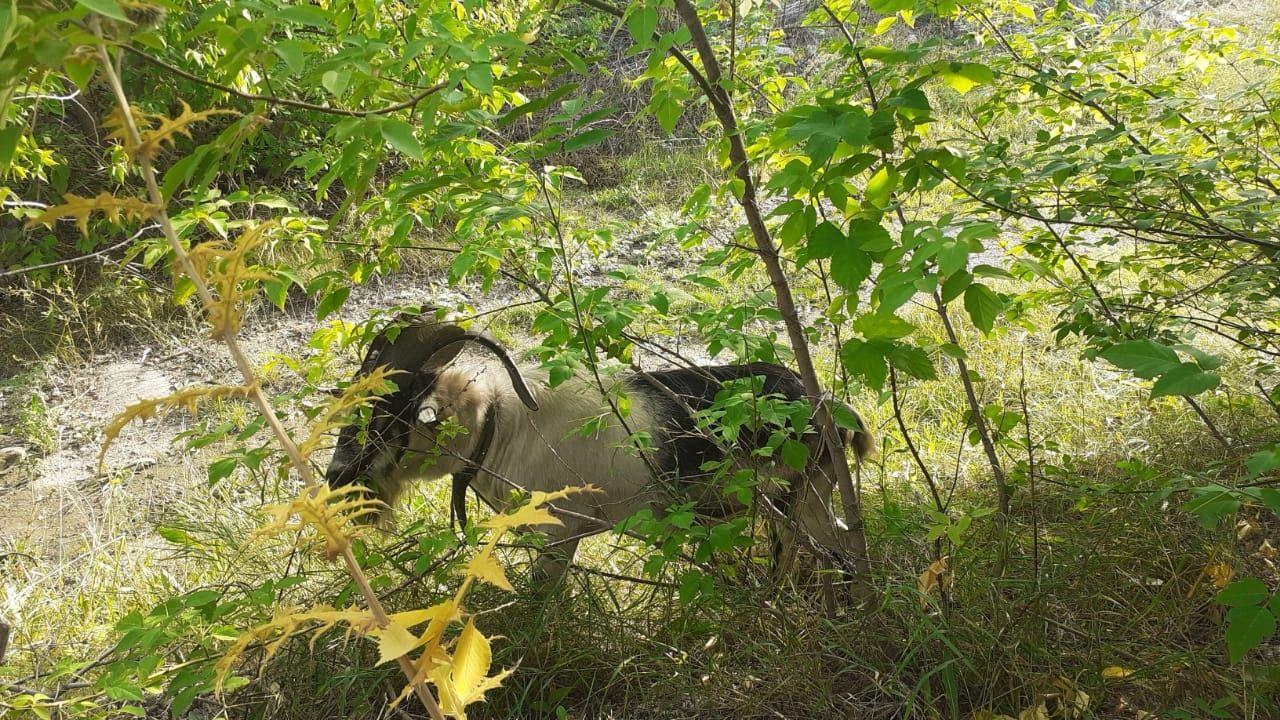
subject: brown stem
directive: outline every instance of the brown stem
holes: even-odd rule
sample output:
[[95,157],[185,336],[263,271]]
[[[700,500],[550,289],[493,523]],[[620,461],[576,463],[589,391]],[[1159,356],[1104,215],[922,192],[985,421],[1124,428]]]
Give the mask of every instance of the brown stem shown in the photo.
[[814,420],[832,457],[832,463],[845,514],[854,569],[862,579],[862,586],[856,589],[865,595],[870,593],[870,565],[860,507],[847,457],[837,450],[843,447],[835,424],[821,390],[805,333],[797,312],[789,283],[782,266],[779,252],[770,235],[757,201],[755,184],[733,107],[724,87],[718,62],[693,3],[689,0],[676,0],[676,9],[691,36],[705,72],[706,82],[703,89],[721,125],[728,144],[732,175],[743,184],[739,201],[762,260],[765,264],[790,341],[806,395],[814,410]]
[[[998,512],[1003,517],[1007,517],[1009,512],[1009,491],[1005,474],[998,457],[992,436],[986,422],[971,379],[966,361],[962,358],[955,358],[957,367],[968,405],[985,454],[992,470],[996,485]],[[948,314],[947,309],[940,296],[935,290],[934,296],[935,304],[950,343],[958,345],[958,338]]]
[[893,413],[897,424],[909,451],[921,472],[931,493],[937,511],[943,513],[947,512],[947,504],[942,498],[933,477],[924,461],[909,432],[902,414],[900,396],[894,368],[889,367],[889,376]]
[[[303,455],[281,423],[256,377],[253,367],[233,335],[224,333],[219,339],[226,345],[247,386],[252,388],[252,399],[301,478],[309,488],[319,488],[320,484]],[[157,208],[155,217],[183,271],[192,282],[204,306],[210,307],[215,303],[205,280],[197,271],[177,236],[167,212],[165,201],[149,158],[139,154],[138,162],[147,186],[151,201]],[[129,110],[129,102],[102,37],[99,23],[95,16],[92,21],[94,33],[98,39],[97,50],[103,64],[103,70],[119,104],[131,144],[141,144],[140,135]],[[386,627],[390,619],[348,545],[343,551],[342,556],[349,573],[357,584],[373,616],[380,627]],[[444,720],[436,700],[423,683],[414,682],[416,671],[412,662],[406,655],[398,659],[400,667],[412,685],[420,701],[434,720]]]

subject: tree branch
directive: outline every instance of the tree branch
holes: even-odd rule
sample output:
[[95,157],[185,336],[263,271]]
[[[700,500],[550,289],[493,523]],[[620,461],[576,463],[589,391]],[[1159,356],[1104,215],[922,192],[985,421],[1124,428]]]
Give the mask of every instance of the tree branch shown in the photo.
[[121,45],[120,47],[147,63],[205,87],[221,91],[245,100],[265,102],[270,105],[278,105],[334,115],[353,117],[367,117],[385,115],[413,107],[426,98],[448,87],[447,83],[442,82],[431,86],[403,101],[383,107],[369,110],[352,110],[321,105],[299,100],[244,92],[232,87],[201,77],[128,45]]

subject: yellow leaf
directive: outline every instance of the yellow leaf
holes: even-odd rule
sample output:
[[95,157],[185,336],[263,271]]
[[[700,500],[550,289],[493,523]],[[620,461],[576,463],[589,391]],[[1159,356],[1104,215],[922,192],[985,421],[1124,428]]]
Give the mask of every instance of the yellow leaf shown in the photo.
[[1002,714],[997,714],[989,710],[981,710],[975,712],[970,716],[970,720],[1016,720],[1010,716]]
[[492,657],[489,640],[476,629],[473,618],[467,623],[459,637],[450,662],[438,665],[427,674],[439,690],[441,708],[445,713],[465,719],[465,706],[482,699],[485,692],[499,686],[511,670],[505,671],[495,676],[487,676]]
[[[128,154],[134,157],[153,158],[166,143],[173,145],[177,134],[191,138],[189,126],[197,122],[203,121],[215,115],[239,115],[236,111],[215,109],[196,112],[184,101],[180,101],[184,110],[176,117],[171,119],[164,115],[143,112],[134,107],[130,109],[134,124],[138,131],[140,142],[136,145],[132,143],[130,134],[122,112],[118,107],[105,119],[103,125],[112,130],[108,136],[121,142]],[[152,128],[153,121],[157,127]]]
[[1217,563],[1207,567],[1205,571],[1214,586],[1220,589],[1224,588],[1230,583],[1234,573],[1233,569],[1228,565],[1224,563]]
[[873,31],[873,35],[880,35],[888,31],[897,21],[897,16],[888,16],[878,21]]
[[1276,548],[1272,546],[1268,539],[1264,539],[1258,548],[1256,554],[1267,560],[1275,561],[1280,555]]
[[351,485],[331,489],[326,485],[307,486],[290,502],[264,506],[260,511],[270,516],[270,522],[257,530],[257,534],[267,536],[298,531],[311,526],[318,534],[323,542],[325,558],[332,560],[342,553],[352,540],[366,533],[371,526],[354,524],[359,518],[379,512],[384,503],[368,496],[367,488]]
[[1017,720],[1049,720],[1048,710],[1045,704],[1042,702],[1033,708],[1029,708],[1019,713]]
[[249,397],[254,390],[253,386],[213,386],[185,388],[162,398],[143,400],[128,406],[103,428],[103,439],[98,458],[99,466],[103,463],[107,451],[124,427],[134,420],[144,420],[165,415],[172,411],[180,408],[194,413],[201,401],[213,398]]
[[160,207],[133,197],[117,197],[104,191],[92,198],[85,197],[70,193],[64,194],[62,204],[49,207],[26,223],[27,228],[42,224],[50,227],[55,220],[66,217],[74,218],[82,235],[88,235],[88,220],[92,212],[101,212],[112,224],[118,224],[122,218],[130,218],[140,220],[151,217]]
[[1087,716],[1091,697],[1077,686],[1071,680],[1061,677],[1054,680],[1054,685],[1060,689],[1061,708],[1062,716],[1068,720],[1073,720]]
[[509,592],[513,592],[514,588],[507,579],[500,563],[489,554],[479,554],[472,558],[463,569],[463,574],[474,576]]
[[378,663],[384,663],[398,658],[410,652],[420,644],[419,639],[405,627],[392,621],[386,628],[373,629],[365,633],[378,639],[380,655]]
[[920,596],[920,603],[923,608],[927,603],[927,595],[935,588],[941,590],[948,564],[948,557],[944,556],[931,564],[919,577],[917,585]]
[[523,526],[564,525],[542,505],[578,492],[594,492],[598,490],[592,485],[568,487],[551,493],[536,491],[531,493],[530,501],[525,505],[509,513],[493,516],[480,525],[493,530],[502,531]]
[[903,9],[899,14],[906,25],[912,28],[915,28],[915,22],[914,11],[907,9]]
[[1126,678],[1133,674],[1133,670],[1119,666],[1113,666],[1115,665],[1106,667],[1102,670],[1101,675],[1103,679],[1121,679]]
[[1236,525],[1236,535],[1238,540],[1244,540],[1256,532],[1258,528],[1246,518],[1241,518]]

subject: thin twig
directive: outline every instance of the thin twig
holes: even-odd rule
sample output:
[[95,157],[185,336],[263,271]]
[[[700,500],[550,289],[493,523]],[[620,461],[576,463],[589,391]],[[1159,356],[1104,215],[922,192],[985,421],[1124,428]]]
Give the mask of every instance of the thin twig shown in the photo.
[[203,86],[224,92],[242,99],[330,114],[351,117],[368,117],[386,115],[414,107],[424,99],[449,87],[448,83],[441,82],[431,86],[403,101],[371,110],[353,110],[321,105],[295,99],[250,93],[201,77],[146,53],[129,45],[120,45],[121,48],[148,63]]
[[79,263],[90,259],[108,254],[133,242],[146,232],[159,228],[161,226],[153,224],[144,227],[128,238],[120,242],[94,252],[74,257],[37,265],[0,272],[0,279],[24,274],[35,271]]

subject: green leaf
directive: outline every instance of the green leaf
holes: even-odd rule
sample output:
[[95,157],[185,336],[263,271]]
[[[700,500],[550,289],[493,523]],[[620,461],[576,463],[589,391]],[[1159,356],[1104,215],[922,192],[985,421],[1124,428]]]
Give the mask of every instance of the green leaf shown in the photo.
[[1152,387],[1151,394],[1152,398],[1175,395],[1190,396],[1201,393],[1219,386],[1221,381],[1220,376],[1215,373],[1201,371],[1197,365],[1192,363],[1182,363],[1176,367],[1162,374]]
[[239,458],[235,457],[223,457],[211,463],[208,470],[208,484],[211,486],[224,479],[230,475],[239,463]]
[[13,125],[0,130],[0,178],[4,177],[8,169],[15,151],[18,140],[22,134],[23,126],[17,125]]
[[905,337],[915,331],[916,327],[911,323],[893,314],[876,314],[872,313],[863,315],[855,320],[852,324],[853,329],[863,335],[867,340],[888,339],[896,339]]
[[627,16],[626,21],[628,30],[635,43],[642,46],[648,46],[652,41],[658,25],[659,17],[657,9],[653,7],[638,7]]
[[183,600],[188,607],[201,607],[221,599],[223,595],[219,590],[199,590],[191,592],[184,596]]
[[995,319],[1005,306],[1004,301],[986,286],[979,283],[970,285],[964,292],[964,306],[975,326],[985,334],[990,334],[993,328]]
[[1240,505],[1240,501],[1233,492],[1221,486],[1213,484],[1193,490],[1195,496],[1182,506],[1183,510],[1197,516],[1198,523],[1205,529],[1211,529],[1215,527],[1221,518],[1234,513]]
[[867,5],[874,11],[881,14],[890,14],[914,8],[915,4],[915,0],[867,0]]
[[1169,371],[1181,364],[1177,355],[1172,349],[1147,339],[1119,343],[1099,352],[1100,356],[1118,367],[1132,371],[1139,378],[1151,379]]
[[116,0],[77,0],[77,4],[99,14],[131,25],[134,24],[121,9]]
[[937,66],[943,82],[963,95],[979,84],[989,84],[993,82],[994,76],[990,68],[985,65],[974,63],[941,63]]
[[346,91],[351,79],[351,72],[346,70],[340,71],[331,70],[324,73],[321,78],[321,83],[323,87],[336,97],[340,96]]
[[831,257],[848,244],[848,238],[838,226],[831,222],[825,221],[814,228],[809,234],[804,255],[806,259],[818,259]]
[[967,242],[953,241],[944,242],[937,254],[938,273],[945,277],[950,277],[955,273],[966,268],[969,255],[969,246]]
[[852,293],[857,292],[863,281],[870,276],[872,265],[872,259],[868,254],[855,248],[851,244],[847,244],[831,258],[831,277],[843,289]]
[[1225,637],[1228,649],[1228,655],[1231,662],[1239,662],[1248,652],[1273,636],[1277,626],[1276,619],[1267,608],[1252,606],[1233,607],[1226,615],[1226,625]]
[[782,444],[780,453],[782,461],[789,467],[798,471],[802,471],[807,467],[809,451],[808,447],[802,443],[794,439],[789,438]]
[[330,15],[319,7],[309,4],[299,4],[281,8],[273,13],[273,18],[304,25],[309,25],[324,29],[330,26]]
[[317,320],[322,320],[327,316],[339,309],[345,303],[351,288],[343,286],[336,289],[326,295],[319,303],[316,312]]
[[491,63],[485,62],[477,62],[469,65],[466,71],[466,79],[476,90],[483,94],[488,94],[492,92],[493,88],[493,75]]
[[414,159],[422,159],[423,150],[414,133],[414,128],[404,121],[390,119],[382,123],[381,128],[382,137],[395,149],[405,155]]
[[888,376],[888,366],[886,360],[887,352],[883,342],[868,342],[858,339],[853,339],[846,342],[841,350],[841,359],[845,367],[850,373],[863,379],[867,385],[877,390],[882,388]]
[[1258,577],[1246,577],[1229,584],[1218,593],[1216,601],[1230,607],[1238,607],[1254,605],[1260,605],[1272,595],[1266,586]]
[[597,144],[614,135],[615,131],[608,128],[595,128],[579,134],[564,141],[562,149],[566,152],[572,152]]
[[855,220],[850,224],[849,237],[853,242],[853,246],[864,252],[871,253],[881,252],[893,248],[893,241],[887,229],[878,223],[870,220],[860,218]]
[[937,378],[936,369],[928,355],[922,348],[909,345],[894,345],[889,356],[893,366],[916,378],[926,380],[933,380]]
[[962,294],[969,286],[973,280],[973,276],[967,272],[962,271],[951,275],[943,282],[941,290],[941,298],[944,303],[949,303]]
[[97,68],[97,63],[93,60],[86,60],[76,57],[68,57],[63,61],[63,66],[68,78],[81,90],[86,90]]
[[888,205],[892,195],[897,186],[899,177],[898,172],[892,166],[884,165],[870,178],[866,186],[864,196],[867,201],[878,208],[883,208]]
[[295,40],[287,39],[282,39],[272,46],[273,51],[283,60],[291,73],[300,74],[305,68],[305,52],[301,43]]

